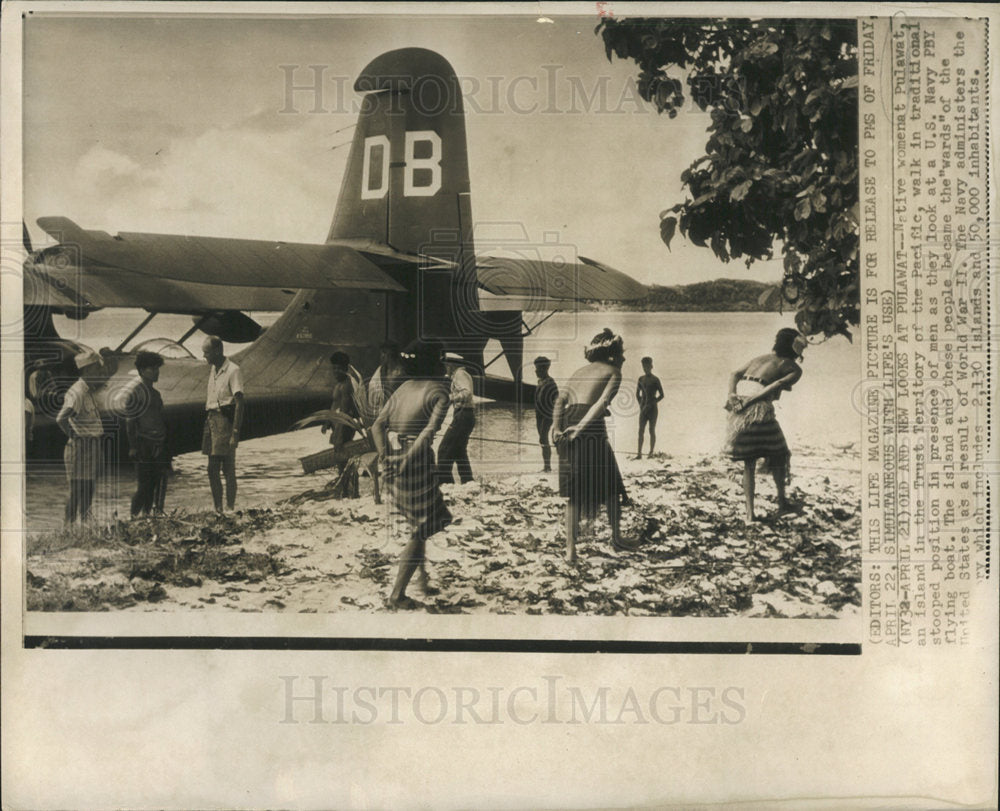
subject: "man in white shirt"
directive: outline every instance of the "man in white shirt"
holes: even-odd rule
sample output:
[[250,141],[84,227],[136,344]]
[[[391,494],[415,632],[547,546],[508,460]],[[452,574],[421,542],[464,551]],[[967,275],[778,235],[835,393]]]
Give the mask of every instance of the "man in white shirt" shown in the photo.
[[209,336],[203,343],[202,350],[209,367],[206,402],[206,417],[202,443],[202,453],[208,456],[208,474],[215,510],[222,513],[222,475],[225,479],[226,502],[228,509],[234,510],[237,486],[235,467],[235,454],[238,443],[244,408],[243,386],[239,367],[225,357],[223,343],[217,336]]
[[470,437],[476,423],[473,402],[474,385],[472,376],[464,367],[460,356],[449,353],[445,359],[445,367],[451,380],[450,397],[452,408],[452,422],[442,438],[438,451],[438,470],[441,483],[454,483],[453,466],[457,466],[460,482],[464,484],[474,479],[467,448]]
[[69,495],[65,511],[65,522],[85,521],[90,515],[102,453],[101,441],[104,431],[98,406],[92,391],[106,381],[102,359],[95,351],[87,349],[76,355],[75,361],[80,377],[67,390],[63,404],[56,418],[57,425],[69,437],[64,450],[64,460],[69,487]]

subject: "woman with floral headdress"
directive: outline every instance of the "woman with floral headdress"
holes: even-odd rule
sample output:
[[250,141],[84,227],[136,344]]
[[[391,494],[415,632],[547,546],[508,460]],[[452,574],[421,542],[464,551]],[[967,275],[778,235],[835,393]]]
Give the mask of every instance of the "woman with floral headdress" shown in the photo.
[[576,558],[575,546],[581,517],[590,519],[594,517],[601,506],[605,506],[611,530],[613,547],[622,550],[632,550],[634,546],[622,542],[620,535],[620,508],[628,502],[620,471],[608,439],[604,417],[610,414],[609,407],[620,386],[624,352],[622,338],[606,328],[594,338],[584,353],[588,363],[574,372],[569,381],[562,385],[553,410],[553,438],[559,452],[559,473],[560,495],[568,498],[566,512],[567,558],[572,563]]
[[779,330],[771,353],[755,358],[731,374],[728,399],[725,408],[729,413],[725,452],[735,460],[744,461],[743,481],[746,500],[746,522],[754,521],[755,470],[757,459],[765,459],[772,473],[777,489],[779,514],[790,509],[785,494],[790,455],[785,438],[775,416],[774,403],[784,391],[789,391],[802,375],[802,370],[795,359],[801,360],[807,341],[796,329],[786,328]]

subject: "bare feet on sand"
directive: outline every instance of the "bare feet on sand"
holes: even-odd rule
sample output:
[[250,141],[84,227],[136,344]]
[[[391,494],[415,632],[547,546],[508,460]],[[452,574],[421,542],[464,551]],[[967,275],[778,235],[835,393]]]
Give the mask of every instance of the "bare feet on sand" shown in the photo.
[[799,502],[785,500],[780,502],[774,515],[776,517],[788,514],[801,513],[803,509],[804,505]]
[[393,611],[398,610],[415,610],[424,608],[423,604],[405,595],[398,598],[388,598],[386,601],[386,607]]
[[635,539],[624,539],[620,538],[616,540],[612,539],[612,546],[616,551],[623,552],[632,552],[638,550],[641,544],[639,540]]
[[426,571],[420,570],[417,577],[416,584],[417,589],[425,596],[435,596],[440,594],[440,589],[437,588],[431,585]]

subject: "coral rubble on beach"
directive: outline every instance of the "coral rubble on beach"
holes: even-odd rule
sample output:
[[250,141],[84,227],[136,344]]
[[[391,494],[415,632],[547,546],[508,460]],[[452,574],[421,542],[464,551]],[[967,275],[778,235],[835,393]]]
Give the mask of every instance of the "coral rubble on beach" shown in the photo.
[[[642,541],[636,552],[614,552],[604,519],[583,528],[575,566],[564,561],[563,500],[557,496],[554,474],[509,475],[443,488],[456,521],[428,542],[428,567],[435,594],[422,594],[415,582],[408,591],[430,613],[556,614],[652,616],[839,617],[859,607],[861,517],[857,455],[813,452],[796,458],[790,496],[801,505],[796,512],[775,518],[771,478],[758,476],[758,523],[745,525],[739,468],[718,458],[622,460],[623,473],[634,505],[623,512],[623,536]],[[209,513],[177,514],[33,536],[27,542],[27,605],[29,610],[191,609],[300,612],[383,611],[402,545],[385,512],[363,488],[360,499],[332,500],[316,477],[302,480],[315,487],[286,502],[224,516]]]

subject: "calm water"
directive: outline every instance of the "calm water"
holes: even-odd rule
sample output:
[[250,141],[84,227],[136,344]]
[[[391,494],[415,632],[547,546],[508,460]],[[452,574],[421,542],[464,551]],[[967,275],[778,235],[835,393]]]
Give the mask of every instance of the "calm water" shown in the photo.
[[[647,355],[653,358],[653,371],[661,380],[665,392],[657,428],[657,449],[669,453],[714,452],[722,445],[726,413],[724,409],[730,372],[755,356],[769,352],[777,329],[794,325],[790,317],[772,313],[667,313],[591,313],[557,316],[544,324],[536,336],[526,340],[526,359],[542,353],[554,360],[552,375],[568,374],[583,363],[583,346],[606,325],[623,336],[626,353],[622,389],[615,407],[615,437],[619,450],[632,451],[636,446],[638,415],[634,400],[635,381],[642,373],[640,359]],[[846,444],[859,438],[859,416],[850,399],[860,377],[860,346],[840,337],[806,349],[803,376],[792,392],[784,394],[775,407],[790,444]]]
[[[553,360],[551,374],[557,381],[583,364],[583,346],[606,325],[624,336],[626,352],[624,382],[608,426],[618,452],[635,453],[638,416],[633,394],[642,356],[650,355],[665,390],[657,428],[657,450],[668,454],[717,453],[723,441],[725,418],[724,405],[730,372],[754,356],[768,352],[777,329],[792,325],[791,317],[768,313],[561,313],[548,320],[525,342],[526,375],[533,376],[532,359],[541,353]],[[806,349],[803,378],[777,405],[778,416],[793,452],[812,446],[846,445],[859,439],[859,416],[851,397],[859,380],[860,348],[839,337]],[[323,484],[326,475],[303,475],[297,458],[326,447],[326,437],[316,429],[247,441],[240,446],[237,463],[240,478],[238,507],[261,505]],[[513,407],[483,402],[470,451],[474,467],[491,473],[533,471],[541,468],[533,415],[529,410],[518,421]],[[28,476],[29,526],[35,531],[60,525],[65,486],[60,469]],[[171,481],[167,506],[193,510],[210,508],[211,502],[204,471],[205,457],[189,453],[175,460],[176,475]],[[95,346],[114,346],[141,318],[141,313],[95,313],[85,321],[56,324],[62,334]],[[97,506],[101,516],[126,515],[135,478],[127,466],[109,476],[102,488]],[[178,316],[158,316],[143,335],[181,335],[191,320]],[[195,337],[188,342],[196,354],[200,343]],[[502,359],[490,369],[507,369]],[[265,324],[274,319],[266,316],[256,319]]]

